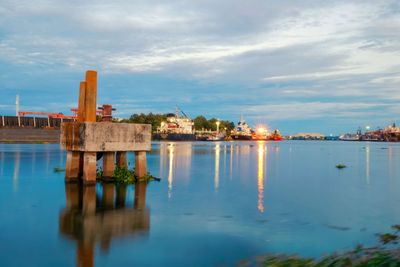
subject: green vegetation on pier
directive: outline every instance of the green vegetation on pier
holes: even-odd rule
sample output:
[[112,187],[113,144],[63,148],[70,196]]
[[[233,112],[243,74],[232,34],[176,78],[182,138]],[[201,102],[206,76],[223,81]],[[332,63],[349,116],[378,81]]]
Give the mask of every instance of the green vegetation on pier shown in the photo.
[[[107,181],[112,182],[116,184],[133,184],[137,182],[146,182],[155,181],[159,181],[162,179],[153,176],[149,173],[147,173],[147,175],[143,177],[138,177],[135,173],[135,169],[119,168],[121,167],[116,166],[114,172],[112,179],[107,179]],[[96,177],[97,181],[103,181],[104,177],[103,176],[103,172],[101,168],[98,168],[96,173]]]

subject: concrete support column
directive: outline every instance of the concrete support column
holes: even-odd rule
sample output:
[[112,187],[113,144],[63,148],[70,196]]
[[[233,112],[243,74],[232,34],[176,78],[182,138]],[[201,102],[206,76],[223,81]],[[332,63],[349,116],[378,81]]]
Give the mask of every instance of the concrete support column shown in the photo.
[[83,181],[84,185],[95,185],[96,183],[96,152],[84,152],[83,159],[84,157],[83,164]]
[[5,120],[3,115],[2,117],[2,125],[4,128],[5,124]]
[[119,151],[116,154],[116,159],[117,165],[120,169],[121,168],[127,169],[127,152]]
[[20,115],[19,117],[18,115],[18,125],[20,128],[21,124]]
[[72,151],[68,151],[67,154],[66,166],[65,179],[66,182],[77,182],[80,175],[82,166],[81,161],[81,152]]
[[144,177],[147,173],[147,167],[146,156],[146,152],[144,151],[139,151],[135,152],[135,174],[139,177]]
[[115,163],[114,164],[115,158],[115,153],[113,152],[103,152],[103,177],[107,179],[112,179],[114,175]]
[[36,117],[33,117],[34,128],[35,126],[36,128]]

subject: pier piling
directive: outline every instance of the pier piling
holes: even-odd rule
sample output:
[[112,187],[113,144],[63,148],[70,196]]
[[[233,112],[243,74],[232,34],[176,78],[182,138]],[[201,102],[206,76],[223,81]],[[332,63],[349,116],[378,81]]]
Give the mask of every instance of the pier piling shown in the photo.
[[66,173],[65,178],[66,182],[74,182],[82,178],[84,185],[93,185],[96,183],[97,159],[97,153],[103,153],[103,178],[109,181],[113,180],[115,165],[121,168],[127,168],[127,162],[126,155],[127,151],[131,151],[135,152],[135,163],[136,175],[143,178],[147,173],[146,154],[151,148],[151,124],[112,123],[112,105],[107,104],[102,106],[102,118],[101,122],[96,122],[97,76],[97,72],[90,70],[86,72],[86,77],[85,81],[80,82],[78,108],[78,120],[75,122],[63,122],[61,125],[61,147],[67,151]]

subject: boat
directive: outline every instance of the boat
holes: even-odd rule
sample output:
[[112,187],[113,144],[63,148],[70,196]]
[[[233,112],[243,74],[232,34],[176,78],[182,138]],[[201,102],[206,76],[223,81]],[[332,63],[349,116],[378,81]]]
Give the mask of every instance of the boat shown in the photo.
[[223,133],[218,133],[216,134],[210,134],[212,135],[208,136],[207,141],[224,141],[225,139],[225,134]]
[[275,129],[271,135],[270,140],[275,141],[279,141],[283,140],[283,138],[279,130],[277,129]]
[[193,129],[194,123],[184,112],[177,107],[176,112],[167,114],[167,119],[161,123],[160,127],[158,127],[156,133],[152,135],[154,140],[179,141],[196,141],[196,136]]
[[248,125],[243,118],[241,118],[236,127],[232,130],[231,134],[231,138],[234,140],[252,140],[253,132],[251,128]]
[[362,135],[361,133],[361,129],[358,129],[356,134],[347,133],[339,136],[339,140],[344,141],[360,141]]

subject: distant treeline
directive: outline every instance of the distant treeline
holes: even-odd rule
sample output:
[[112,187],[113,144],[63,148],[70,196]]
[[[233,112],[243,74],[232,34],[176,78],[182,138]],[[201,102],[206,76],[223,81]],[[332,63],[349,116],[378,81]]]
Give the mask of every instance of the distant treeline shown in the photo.
[[[196,130],[202,130],[202,129],[215,131],[217,127],[216,121],[220,121],[220,131],[227,130],[225,131],[229,132],[235,127],[234,122],[229,121],[225,120],[219,120],[215,118],[208,119],[203,116],[197,116],[194,120],[194,126]],[[151,113],[145,114],[143,113],[131,115],[129,119],[120,121],[122,122],[137,123],[151,124],[154,132],[160,126],[162,121],[166,121],[167,117],[167,114],[156,114],[149,112]]]

